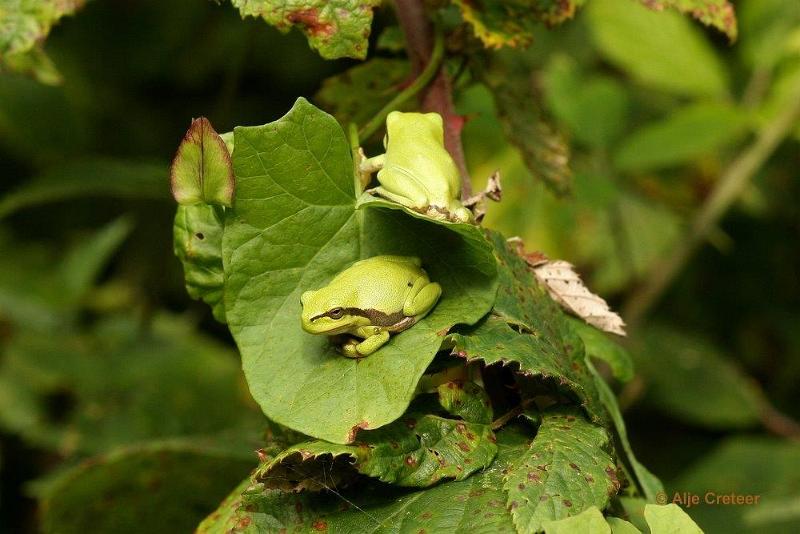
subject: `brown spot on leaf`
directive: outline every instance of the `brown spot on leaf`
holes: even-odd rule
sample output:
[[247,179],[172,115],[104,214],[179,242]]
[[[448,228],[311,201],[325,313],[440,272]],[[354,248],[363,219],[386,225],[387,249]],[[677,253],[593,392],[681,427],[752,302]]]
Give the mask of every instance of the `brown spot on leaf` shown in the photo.
[[426,520],[431,518],[432,517],[432,513],[429,511],[427,511],[422,514],[421,513],[421,518]]
[[570,507],[572,506],[572,502],[570,500],[566,499],[565,498],[562,502],[564,506],[569,508]]
[[312,528],[317,531],[326,531],[328,527],[326,522],[325,521],[320,519],[316,521],[312,524]]
[[287,14],[286,19],[288,23],[301,25],[308,34],[314,36],[328,37],[335,33],[336,30],[332,23],[324,22],[319,19],[319,14],[317,8],[310,8],[293,11]]
[[417,465],[417,461],[411,456],[407,456],[409,457],[406,457],[405,462],[408,466],[413,467]]
[[406,419],[405,423],[408,428],[411,429],[415,428],[416,424],[416,420],[412,418],[408,418],[410,419]]
[[527,475],[527,479],[530,481],[538,482],[541,480],[539,475],[537,473],[533,472],[529,472]]
[[459,442],[458,445],[458,446],[462,451],[466,452],[470,452],[471,449],[470,448],[468,444],[463,442]]

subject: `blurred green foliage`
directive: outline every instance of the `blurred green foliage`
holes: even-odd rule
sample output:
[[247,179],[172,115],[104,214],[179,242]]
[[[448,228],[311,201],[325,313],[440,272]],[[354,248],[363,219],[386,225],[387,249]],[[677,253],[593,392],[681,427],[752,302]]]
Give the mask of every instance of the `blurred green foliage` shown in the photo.
[[[168,163],[192,116],[207,115],[221,133],[239,125],[262,124],[283,114],[298,95],[312,97],[342,120],[363,123],[404,83],[408,67],[392,33],[391,11],[377,9],[373,35],[388,26],[387,46],[353,70],[351,61],[322,61],[298,31],[283,35],[255,18],[242,19],[232,6],[194,0],[147,1],[132,3],[92,2],[53,29],[43,49],[35,47],[22,58],[4,57],[2,71],[24,59],[38,79],[4,72],[0,77],[0,454],[0,522],[12,531],[35,531],[36,497],[41,500],[43,525],[63,524],[74,503],[98,500],[74,528],[114,505],[136,514],[164,498],[185,506],[164,521],[190,529],[258,462],[253,452],[266,423],[247,392],[231,340],[207,307],[188,298],[171,243],[173,208],[167,185]],[[743,0],[736,3],[740,35],[735,43],[674,11],[651,11],[630,0],[589,0],[571,21],[554,29],[532,24],[533,46],[506,52],[536,99],[523,103],[548,129],[529,124],[528,135],[557,131],[569,145],[570,197],[557,198],[543,184],[525,151],[541,138],[505,138],[516,130],[497,118],[516,109],[491,91],[511,86],[486,78],[483,52],[463,47],[469,66],[452,61],[458,110],[468,118],[462,139],[475,186],[499,168],[505,188],[503,202],[491,205],[485,225],[522,237],[529,248],[576,263],[591,288],[619,305],[630,301],[689,232],[690,222],[736,157],[796,102],[800,85],[800,7],[795,0]],[[699,506],[686,510],[708,532],[796,532],[800,525],[800,462],[797,447],[783,436],[798,435],[800,362],[800,212],[799,123],[756,173],[754,179],[641,325],[633,329],[630,345],[637,376],[618,387],[628,420],[627,433],[641,461],[664,480],[668,492],[732,492],[763,495],[759,507]],[[610,363],[621,378],[631,374],[622,355]],[[141,522],[142,531],[165,525],[158,516]],[[130,519],[109,517],[106,529],[116,531]],[[118,484],[140,473],[135,485],[151,495]],[[119,500],[107,503],[97,496],[112,493]],[[59,501],[53,496],[69,492],[73,501]]]

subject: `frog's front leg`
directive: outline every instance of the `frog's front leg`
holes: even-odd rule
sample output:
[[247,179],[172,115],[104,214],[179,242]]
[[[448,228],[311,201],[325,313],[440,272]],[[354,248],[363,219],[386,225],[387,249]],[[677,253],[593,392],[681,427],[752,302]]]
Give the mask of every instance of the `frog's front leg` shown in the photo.
[[342,351],[345,356],[353,358],[359,358],[367,356],[375,352],[389,340],[391,334],[387,331],[384,330],[368,336],[363,341],[356,343],[352,341],[344,344],[342,347]]
[[368,158],[362,160],[359,166],[359,170],[364,173],[368,173],[370,174],[383,169],[385,164],[386,154],[385,153],[380,155]]
[[423,277],[416,279],[412,287],[408,293],[404,305],[403,314],[407,316],[415,316],[424,315],[431,310],[438,300],[442,292],[441,286],[438,283],[432,282]]

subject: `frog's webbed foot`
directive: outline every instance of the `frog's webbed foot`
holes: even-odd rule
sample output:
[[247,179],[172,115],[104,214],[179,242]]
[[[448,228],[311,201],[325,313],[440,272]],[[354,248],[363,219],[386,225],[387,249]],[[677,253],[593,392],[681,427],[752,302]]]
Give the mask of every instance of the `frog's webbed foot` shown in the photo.
[[407,316],[414,316],[423,315],[432,309],[438,300],[442,292],[441,286],[438,283],[430,282],[424,278],[418,278],[409,292],[409,296],[404,305],[403,314]]

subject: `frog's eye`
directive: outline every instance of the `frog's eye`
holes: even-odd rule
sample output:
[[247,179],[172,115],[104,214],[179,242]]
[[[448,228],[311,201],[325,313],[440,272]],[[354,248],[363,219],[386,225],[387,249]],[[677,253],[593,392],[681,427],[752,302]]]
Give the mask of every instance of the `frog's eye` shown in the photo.
[[340,308],[335,308],[329,311],[328,316],[333,319],[337,320],[343,317],[344,313],[343,309],[339,307]]

